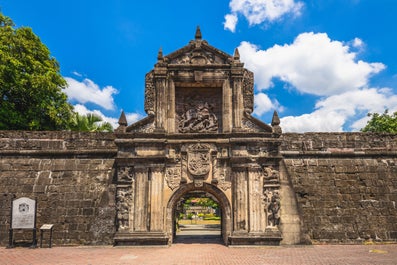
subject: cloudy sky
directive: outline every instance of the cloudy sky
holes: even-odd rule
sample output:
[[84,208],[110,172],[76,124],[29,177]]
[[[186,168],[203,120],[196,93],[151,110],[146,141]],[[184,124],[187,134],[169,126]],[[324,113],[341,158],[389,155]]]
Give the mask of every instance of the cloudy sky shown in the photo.
[[129,124],[146,116],[143,108],[144,92],[144,77],[154,66],[159,48],[168,54],[188,44],[194,37],[196,26],[200,26],[204,39],[214,46],[230,54],[238,47],[243,62],[255,75],[255,116],[269,124],[274,110],[278,111],[283,132],[335,131],[357,131],[366,124],[368,112],[397,111],[397,1],[393,0],[169,0],[136,1],[124,0],[71,0],[65,1],[43,0],[28,1],[24,0],[0,1],[1,12],[12,18],[17,26],[29,26],[49,48],[52,54],[60,62],[62,74],[70,86],[65,90],[76,111],[83,113],[94,112],[116,125],[120,112],[125,110]]

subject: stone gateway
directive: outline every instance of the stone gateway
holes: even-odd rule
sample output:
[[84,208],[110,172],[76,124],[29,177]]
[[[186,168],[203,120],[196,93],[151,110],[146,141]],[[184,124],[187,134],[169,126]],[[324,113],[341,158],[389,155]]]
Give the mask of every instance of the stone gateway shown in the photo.
[[175,233],[175,214],[176,202],[186,193],[194,191],[206,191],[216,198],[220,203],[222,215],[222,236],[225,244],[265,244],[278,245],[282,238],[279,228],[280,201],[278,197],[280,185],[279,171],[280,153],[280,133],[279,120],[276,112],[271,125],[265,124],[251,116],[253,109],[253,73],[244,68],[240,60],[238,50],[231,56],[211,46],[201,38],[201,33],[198,28],[194,39],[186,46],[166,56],[160,51],[154,69],[146,75],[145,106],[148,116],[142,120],[128,126],[123,115],[120,119],[120,126],[116,131],[115,142],[118,148],[116,160],[116,192],[125,196],[117,196],[117,231],[114,238],[116,245],[133,244],[171,244]]
[[[397,136],[388,134],[346,133],[318,133],[290,134],[282,133],[277,111],[268,125],[252,116],[254,104],[254,74],[243,67],[237,48],[231,56],[204,41],[198,27],[194,39],[180,49],[165,56],[160,49],[155,66],[145,77],[145,110],[148,116],[129,126],[123,112],[120,117],[118,129],[112,133],[42,132],[0,131],[0,243],[5,246],[10,223],[10,208],[12,196],[37,198],[37,225],[54,224],[54,245],[84,244],[143,245],[168,245],[174,243],[178,208],[182,199],[192,193],[207,194],[219,204],[221,219],[221,234],[224,245],[270,245],[326,242],[339,243],[360,243],[365,240],[397,241]],[[15,235],[15,240],[23,240],[27,237],[23,233]],[[27,210],[27,206],[21,203],[20,212]]]

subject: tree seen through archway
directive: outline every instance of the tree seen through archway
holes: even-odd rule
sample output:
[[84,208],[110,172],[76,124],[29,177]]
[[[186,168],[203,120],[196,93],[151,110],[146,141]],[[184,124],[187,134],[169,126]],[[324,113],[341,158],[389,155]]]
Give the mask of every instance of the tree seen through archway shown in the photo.
[[216,240],[220,240],[221,236],[221,208],[217,199],[210,194],[205,192],[190,192],[181,197],[176,207],[176,241],[189,242],[206,242]]

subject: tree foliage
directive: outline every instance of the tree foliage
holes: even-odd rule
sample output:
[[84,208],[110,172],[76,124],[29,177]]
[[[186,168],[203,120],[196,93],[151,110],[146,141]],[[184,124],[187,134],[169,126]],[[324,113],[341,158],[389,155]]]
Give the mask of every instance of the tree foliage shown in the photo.
[[5,130],[52,130],[67,129],[72,113],[73,108],[67,101],[67,96],[62,90],[67,84],[62,75],[61,77],[59,64],[50,54],[48,49],[32,31],[31,28],[25,27],[16,28],[12,20],[0,13],[0,129]]
[[219,204],[215,201],[213,199],[206,197],[198,197],[200,198],[194,197],[189,197],[191,198],[186,199],[184,203],[184,207],[187,208],[191,205],[194,205],[206,207],[211,207],[211,208],[215,209],[219,208]]
[[111,124],[107,122],[103,122],[102,118],[99,116],[91,113],[86,115],[81,115],[78,113],[74,113],[74,114],[69,125],[69,128],[73,131],[99,132],[112,132],[113,128]]
[[373,113],[368,113],[368,116],[372,118],[367,122],[367,125],[363,128],[360,130],[363,132],[367,132],[388,133],[397,133],[397,112],[394,112],[394,113],[390,115],[386,109],[383,114]]

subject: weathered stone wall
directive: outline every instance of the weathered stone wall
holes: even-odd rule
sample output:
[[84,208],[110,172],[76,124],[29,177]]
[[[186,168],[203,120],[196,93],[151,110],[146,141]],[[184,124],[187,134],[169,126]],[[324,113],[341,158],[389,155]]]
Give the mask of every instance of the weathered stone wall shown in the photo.
[[[112,184],[114,160],[117,150],[114,144],[114,135],[107,133],[40,132],[0,131],[0,242],[2,246],[8,244],[8,231],[10,224],[10,208],[11,196],[37,198],[37,228],[46,223],[54,224],[53,243],[60,245],[77,244],[112,244],[114,229],[115,208],[114,203],[114,185]],[[15,240],[31,239],[31,231],[16,231]]]
[[284,134],[281,148],[284,158],[283,162],[292,187],[295,192],[303,225],[302,231],[307,240],[313,241],[338,242],[352,243],[370,239],[375,240],[397,240],[397,135],[388,135],[353,133],[307,133],[305,134]]
[[[397,135],[387,135],[352,133],[308,133],[304,134],[282,134],[281,152],[284,158],[281,171],[295,196],[302,225],[301,229],[305,240],[315,241],[355,243],[367,239],[397,240]],[[55,224],[53,242],[58,245],[79,244],[112,244],[115,231],[115,187],[113,183],[114,165],[117,149],[114,143],[114,135],[109,133],[38,132],[0,131],[0,244],[4,246],[8,244],[8,232],[10,220],[10,196],[37,198],[38,204],[37,228],[46,222]],[[31,239],[31,231],[16,234],[16,240]]]

